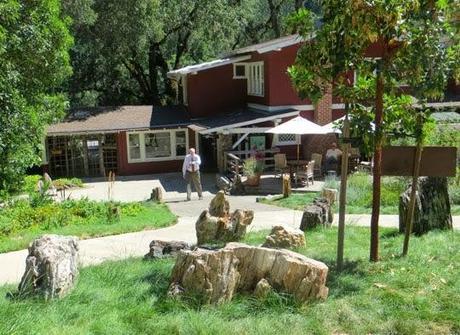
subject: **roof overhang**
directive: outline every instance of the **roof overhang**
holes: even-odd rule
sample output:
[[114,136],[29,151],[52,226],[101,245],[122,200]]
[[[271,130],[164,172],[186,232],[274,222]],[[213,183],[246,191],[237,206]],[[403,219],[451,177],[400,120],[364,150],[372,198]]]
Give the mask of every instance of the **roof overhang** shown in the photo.
[[232,57],[228,57],[215,60],[194,65],[187,66],[176,70],[170,71],[167,74],[168,78],[173,79],[178,79],[184,75],[196,73],[200,71],[206,70],[222,66],[248,60],[251,58],[251,55],[242,55],[244,56]]
[[221,126],[217,127],[209,128],[198,132],[203,135],[214,133],[230,131],[232,129],[256,124],[283,118],[288,117],[295,116],[299,115],[300,111],[298,109],[293,111],[289,111],[285,113],[281,113],[253,119],[253,120],[244,121]]

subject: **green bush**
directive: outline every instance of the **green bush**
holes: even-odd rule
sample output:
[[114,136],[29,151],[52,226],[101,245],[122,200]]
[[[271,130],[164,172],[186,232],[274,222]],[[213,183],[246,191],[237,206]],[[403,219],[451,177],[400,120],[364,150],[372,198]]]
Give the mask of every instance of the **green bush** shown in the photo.
[[[372,176],[366,173],[359,172],[350,176],[348,180],[347,193],[347,204],[353,206],[367,208],[372,208],[372,193],[373,189],[372,180]],[[401,177],[382,177],[381,184],[381,206],[384,207],[398,206],[400,194],[406,189],[408,180]]]
[[31,229],[47,230],[72,225],[111,224],[115,221],[112,215],[114,207],[118,207],[121,215],[133,217],[141,214],[146,209],[141,204],[135,203],[120,204],[113,202],[98,202],[84,199],[78,200],[68,200],[58,203],[49,201],[35,204],[26,200],[18,200],[7,204],[5,208],[0,211],[0,236],[7,236],[24,230]]

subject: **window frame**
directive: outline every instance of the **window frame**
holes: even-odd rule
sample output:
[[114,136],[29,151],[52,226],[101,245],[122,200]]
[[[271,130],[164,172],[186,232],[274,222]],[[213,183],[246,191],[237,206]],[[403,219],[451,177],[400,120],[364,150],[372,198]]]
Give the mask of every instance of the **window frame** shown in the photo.
[[274,134],[274,139],[276,147],[277,146],[282,146],[295,145],[300,144],[300,140],[301,136],[300,135],[292,134],[290,134],[295,136],[295,140],[293,141],[280,141],[279,138],[280,135],[285,135],[283,134]]
[[[248,63],[233,63],[233,79],[247,79],[247,73]],[[236,67],[239,66],[243,66],[245,70],[244,72],[245,72],[243,76],[237,75],[236,72]]]
[[[186,153],[188,152],[189,146],[189,135],[188,128],[176,128],[172,129],[151,130],[143,131],[132,131],[126,132],[126,143],[127,155],[128,163],[134,163],[153,162],[164,161],[179,160],[185,158],[185,155],[177,155],[176,136],[176,132],[185,132],[186,146]],[[169,131],[170,137],[170,149],[171,155],[166,157],[162,157],[146,158],[145,134],[164,133],[168,133]],[[132,159],[130,156],[130,152],[129,139],[130,135],[139,135],[140,159]]]
[[[247,94],[251,96],[264,97],[265,95],[265,76],[264,69],[265,69],[263,61],[247,63],[246,67],[247,89]],[[252,74],[253,68],[255,72],[254,75]]]

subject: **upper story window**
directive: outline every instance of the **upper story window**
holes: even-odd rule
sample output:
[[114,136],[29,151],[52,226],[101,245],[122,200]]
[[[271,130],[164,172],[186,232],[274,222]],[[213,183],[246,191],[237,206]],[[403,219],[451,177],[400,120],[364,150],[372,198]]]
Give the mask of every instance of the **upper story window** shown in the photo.
[[233,67],[233,79],[247,79],[247,91],[248,95],[264,97],[264,62],[253,62],[251,63],[235,63]]
[[264,96],[264,62],[256,62],[254,63],[247,63],[247,77],[248,81],[247,82],[248,94],[256,96]]
[[188,131],[185,129],[175,129],[171,130],[152,131],[142,132],[127,133],[128,156],[128,162],[130,163],[178,159],[183,158],[186,154],[188,147]]

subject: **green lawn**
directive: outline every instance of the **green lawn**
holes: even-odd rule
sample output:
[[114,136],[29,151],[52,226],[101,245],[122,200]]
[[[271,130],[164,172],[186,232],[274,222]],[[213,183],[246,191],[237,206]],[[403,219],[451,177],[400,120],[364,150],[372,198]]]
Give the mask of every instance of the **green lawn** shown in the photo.
[[[364,173],[356,173],[349,176],[347,187],[347,204],[346,211],[350,214],[370,214],[372,209],[372,177]],[[382,186],[380,214],[399,214],[399,196],[407,187],[409,179],[401,177],[382,177]],[[320,196],[320,193],[313,192],[309,193],[294,193],[288,198],[284,198],[276,200],[262,200],[263,203],[289,208],[301,210],[315,198]],[[453,215],[460,215],[460,205],[459,200],[460,187],[451,183],[449,190],[452,196],[453,202],[451,209]],[[338,182],[333,185],[326,185],[328,187],[339,188]]]
[[[0,334],[111,334],[264,334],[367,334],[455,334],[460,332],[460,278],[457,273],[460,266],[460,232],[433,232],[421,237],[412,237],[408,258],[399,258],[403,238],[393,230],[382,229],[381,242],[381,263],[368,263],[369,233],[367,228],[347,227],[345,245],[346,271],[339,276],[333,267],[336,251],[336,229],[319,229],[307,233],[307,248],[299,252],[323,261],[331,267],[327,284],[330,289],[330,296],[326,301],[299,306],[289,296],[274,294],[261,301],[246,295],[237,296],[232,302],[219,306],[198,306],[194,300],[179,301],[168,298],[166,294],[173,260],[147,261],[136,259],[108,263],[82,269],[76,289],[62,300],[45,303],[38,299],[15,301],[6,297],[9,292],[14,292],[15,286],[0,287]],[[248,243],[260,243],[265,233],[258,233],[247,236]]]
[[[53,203],[47,202],[34,205],[24,200],[19,201],[9,208],[0,209],[0,252],[6,252],[26,248],[32,240],[46,233],[66,235],[73,235],[83,238],[112,235],[148,229],[153,229],[167,226],[176,222],[176,218],[166,205],[148,202],[139,203],[112,204],[105,202],[97,202],[84,199],[80,200],[69,200],[62,203]],[[119,206],[120,218],[112,217],[109,210],[111,206]]]

